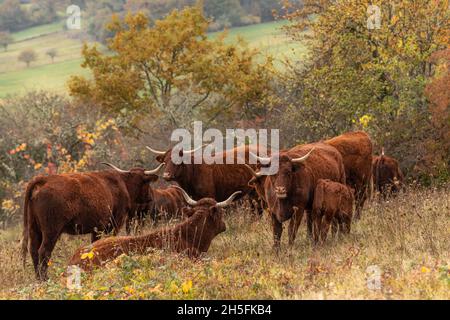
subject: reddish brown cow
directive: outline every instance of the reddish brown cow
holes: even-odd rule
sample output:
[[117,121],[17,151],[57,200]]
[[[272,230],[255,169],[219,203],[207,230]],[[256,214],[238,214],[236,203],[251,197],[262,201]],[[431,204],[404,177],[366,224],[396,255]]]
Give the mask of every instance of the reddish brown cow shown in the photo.
[[326,179],[319,179],[316,187],[312,209],[313,233],[314,242],[325,241],[331,224],[333,222],[333,234],[339,229],[340,232],[347,234],[350,232],[353,213],[354,195],[354,189],[343,184]]
[[24,225],[22,245],[24,264],[28,248],[32,258],[37,278],[41,280],[47,279],[47,272],[48,262],[55,245],[61,234],[65,233],[74,235],[92,233],[92,241],[97,240],[102,233],[118,232],[130,211],[135,209],[137,205],[148,202],[148,191],[150,182],[158,178],[156,173],[161,167],[151,171],[147,171],[137,167],[126,172],[110,164],[106,164],[115,169],[97,172],[62,174],[36,177],[28,184],[25,196],[24,209]]
[[[256,153],[263,147],[247,146],[243,147],[237,147],[233,149],[222,152],[223,164],[208,164],[204,163],[198,164],[194,164],[194,156],[193,151],[191,157],[191,164],[174,164],[171,159],[172,149],[164,152],[148,148],[153,152],[158,154],[156,159],[160,162],[166,164],[163,178],[168,181],[175,181],[195,199],[199,199],[207,197],[213,198],[220,202],[226,199],[236,190],[242,191],[242,196],[248,194],[252,199],[257,200],[256,195],[251,187],[249,187],[248,182],[252,177],[244,165],[236,162],[241,152],[245,155],[245,163],[249,163],[249,151]],[[231,155],[234,160],[234,164],[227,164],[226,160]],[[184,155],[181,149],[180,157]],[[250,165],[255,169],[257,165]]]
[[382,195],[385,198],[390,195],[394,194],[400,191],[402,187],[403,183],[404,177],[397,160],[384,154],[384,147],[380,156],[374,157],[372,167],[375,187]]
[[[341,183],[345,183],[345,171],[341,154],[332,146],[320,142],[295,147],[287,151],[280,152],[279,157],[279,169],[276,174],[268,176],[262,176],[261,173],[254,172],[252,168],[247,166],[248,171],[253,174],[254,178],[248,183],[254,185],[260,195],[262,195],[268,206],[272,219],[275,249],[279,250],[282,231],[282,223],[290,219],[289,230],[289,245],[293,244],[305,210],[309,213],[307,219],[308,233],[311,237],[312,227],[311,212],[315,188],[318,180],[322,178],[327,178]],[[271,161],[271,158],[263,158],[259,157],[261,163],[267,163]]]
[[[226,230],[226,226],[223,220],[221,208],[229,206],[233,200],[241,191],[233,193],[227,200],[218,203],[211,198],[207,198],[196,201],[190,198],[183,189],[182,193],[186,201],[192,208],[185,208],[182,213],[187,216],[187,220],[173,227],[158,230],[146,235],[131,237],[113,237],[100,240],[89,246],[78,249],[70,260],[69,265],[76,265],[87,271],[91,270],[95,266],[100,266],[112,260],[122,254],[128,254],[132,253],[145,254],[148,248],[168,249],[175,252],[184,253],[193,258],[197,257],[202,253],[207,252],[213,239],[219,234]],[[92,258],[86,257],[85,253],[91,253],[93,254]]]
[[132,212],[127,221],[127,234],[130,234],[131,230],[131,224],[134,218],[138,224],[141,227],[146,216],[150,216],[154,223],[156,224],[159,218],[171,219],[180,217],[182,209],[187,206],[187,204],[180,189],[175,186],[169,186],[169,187],[162,189],[149,188],[149,202],[146,204],[139,207],[136,212]]
[[355,218],[359,219],[361,215],[364,204],[369,195],[372,175],[372,158],[373,146],[370,138],[365,132],[359,131],[354,132],[349,132],[325,141],[325,143],[329,144],[336,148],[341,154],[343,158],[346,175],[346,184],[350,186],[355,190],[356,210]]

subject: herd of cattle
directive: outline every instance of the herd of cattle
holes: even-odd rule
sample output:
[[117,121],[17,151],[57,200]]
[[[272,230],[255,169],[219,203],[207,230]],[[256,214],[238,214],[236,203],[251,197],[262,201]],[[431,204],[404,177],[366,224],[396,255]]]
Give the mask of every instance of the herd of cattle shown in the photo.
[[[355,207],[355,219],[359,219],[365,202],[372,193],[373,184],[384,197],[402,188],[403,176],[396,160],[383,154],[373,158],[372,142],[366,133],[359,131],[347,133],[329,140],[296,146],[278,152],[279,162],[278,172],[272,175],[263,175],[260,171],[262,167],[270,165],[273,157],[259,157],[258,146],[242,146],[223,152],[224,161],[232,152],[235,159],[244,147],[246,160],[244,164],[194,164],[175,164],[171,158],[172,149],[161,151],[147,148],[157,155],[156,160],[161,163],[156,169],[147,171],[141,168],[123,170],[109,163],[103,163],[111,169],[95,172],[60,174],[36,177],[28,183],[24,203],[24,226],[22,248],[24,265],[27,252],[31,255],[36,275],[39,280],[47,280],[47,270],[51,254],[61,234],[92,234],[92,243],[77,250],[68,263],[89,270],[94,266],[100,266],[124,253],[136,252],[144,254],[148,248],[166,248],[195,257],[207,251],[214,237],[226,229],[221,210],[236,200],[245,197],[256,211],[261,212],[266,208],[271,217],[275,250],[279,250],[284,221],[290,220],[288,230],[289,245],[293,243],[304,214],[307,222],[308,235],[316,244],[325,241],[330,225],[333,232],[349,233]],[[183,221],[172,227],[167,227],[142,235],[130,236],[133,220],[141,223],[147,215],[155,221],[163,216],[167,218],[181,217]],[[163,179],[177,183],[163,189],[155,189],[150,185],[159,178],[158,173],[164,166]],[[116,237],[123,225],[126,225],[127,236]],[[250,157],[257,158],[257,164],[249,164]],[[102,235],[110,233],[115,236],[100,239]],[[186,153],[194,157],[193,151],[182,151]]]

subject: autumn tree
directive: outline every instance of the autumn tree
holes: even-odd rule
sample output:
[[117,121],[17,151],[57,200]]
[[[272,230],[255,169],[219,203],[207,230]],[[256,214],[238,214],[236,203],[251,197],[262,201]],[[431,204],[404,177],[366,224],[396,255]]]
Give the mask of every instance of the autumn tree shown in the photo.
[[448,1],[408,1],[404,0],[386,1],[359,0],[355,1],[304,0],[301,7],[296,7],[293,1],[285,1],[284,7],[288,12],[284,16],[292,22],[285,30],[295,40],[307,45],[310,59],[300,65],[291,65],[291,72],[287,77],[286,86],[289,93],[282,93],[288,98],[284,103],[293,122],[300,123],[311,140],[337,134],[347,130],[362,128],[370,131],[379,149],[383,144],[390,153],[402,158],[404,166],[411,168],[416,160],[416,155],[424,153],[417,141],[426,137],[429,126],[429,113],[424,91],[431,69],[430,57],[434,51],[448,47],[448,24],[449,18]]
[[105,111],[138,116],[149,114],[159,119],[158,125],[166,124],[173,128],[187,125],[194,119],[201,119],[210,124],[223,116],[243,114],[254,109],[265,96],[270,81],[271,58],[260,64],[255,61],[258,56],[258,52],[245,46],[242,42],[235,44],[224,44],[224,35],[213,40],[207,38],[208,21],[196,7],[179,11],[175,10],[163,20],[157,20],[151,27],[148,20],[143,14],[129,15],[122,21],[116,17],[111,25],[116,35],[110,42],[108,47],[114,54],[104,54],[96,47],[84,46],[83,51],[84,60],[82,67],[92,70],[92,78],[73,76],[69,82],[70,94],[77,98],[92,101],[101,106]]
[[46,55],[47,55],[51,58],[52,62],[53,63],[54,63],[54,59],[57,55],[58,53],[56,49],[55,48],[51,48],[46,51]]
[[13,42],[13,38],[11,36],[9,32],[0,32],[0,46],[2,46],[3,47],[5,52],[6,52],[9,45]]
[[31,62],[35,61],[37,59],[37,55],[35,51],[32,49],[26,49],[19,54],[18,59],[20,61],[26,63],[27,68],[29,67]]

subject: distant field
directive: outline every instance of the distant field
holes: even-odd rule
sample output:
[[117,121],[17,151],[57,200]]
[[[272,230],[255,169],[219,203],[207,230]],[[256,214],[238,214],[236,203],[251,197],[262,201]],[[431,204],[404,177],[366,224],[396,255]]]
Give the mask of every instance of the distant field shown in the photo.
[[[82,41],[71,37],[69,31],[63,31],[63,22],[56,22],[51,24],[30,28],[12,35],[15,41],[9,47],[7,52],[0,51],[0,97],[33,89],[51,89],[57,91],[64,91],[66,81],[70,75],[79,74],[87,75],[88,71],[81,68],[80,64],[82,60],[81,55]],[[275,56],[277,67],[282,67],[282,61],[286,58],[301,57],[305,50],[303,46],[290,42],[280,28],[287,22],[273,22],[255,25],[229,29],[226,42],[236,41],[238,36],[242,37],[250,46],[259,48],[264,56],[269,54]],[[17,61],[17,57],[21,51],[32,47],[36,51],[38,56],[37,61],[31,63],[30,68],[26,68],[25,63]],[[53,65],[51,59],[46,54],[46,50],[56,48],[58,53]],[[211,33],[210,37],[216,37],[218,33]]]

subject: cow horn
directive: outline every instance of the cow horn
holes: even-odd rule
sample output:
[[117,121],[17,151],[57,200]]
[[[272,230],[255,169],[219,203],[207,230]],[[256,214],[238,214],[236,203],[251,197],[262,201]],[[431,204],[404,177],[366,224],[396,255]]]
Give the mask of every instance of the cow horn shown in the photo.
[[159,155],[165,155],[166,153],[166,151],[160,151],[152,148],[148,146],[145,147],[153,153]]
[[381,156],[385,156],[385,151],[383,146],[382,149]]
[[271,160],[271,158],[269,157],[261,157],[257,155],[250,151],[249,150],[249,155],[250,155],[254,158],[255,158],[260,162],[265,165],[270,164]]
[[314,151],[315,147],[313,147],[305,156],[298,158],[292,159],[291,162],[296,163],[301,163],[307,160],[313,151]]
[[193,200],[186,192],[185,190],[180,187],[177,186],[173,186],[176,188],[180,190],[181,191],[184,198],[187,203],[192,206],[196,206],[197,205],[197,201]]
[[156,168],[152,170],[150,170],[144,171],[144,174],[147,175],[156,175],[161,168],[166,164],[164,162],[162,163]]
[[233,193],[227,200],[220,202],[216,204],[216,207],[223,208],[227,207],[228,206],[232,203],[235,197],[242,193],[241,191],[236,191],[238,192]]
[[100,163],[107,166],[108,166],[120,173],[129,173],[130,171],[123,170],[117,167],[110,163],[104,162]]
[[252,167],[246,164],[244,164],[244,165],[252,175],[256,178],[259,178],[263,175],[259,172],[254,171]]
[[204,147],[208,145],[206,144],[205,144],[201,145],[202,146],[196,148],[192,150],[183,150],[183,153],[189,154],[194,153],[198,150],[203,148]]

